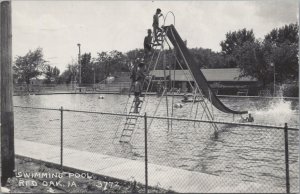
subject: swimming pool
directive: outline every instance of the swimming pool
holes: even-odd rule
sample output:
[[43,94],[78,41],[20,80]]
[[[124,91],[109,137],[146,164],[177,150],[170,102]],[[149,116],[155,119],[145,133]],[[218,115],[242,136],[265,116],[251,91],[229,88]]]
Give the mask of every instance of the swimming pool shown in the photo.
[[[270,129],[223,125],[218,126],[222,129],[217,138],[211,135],[213,131],[209,124],[180,121],[172,121],[173,127],[168,129],[166,120],[154,120],[149,131],[148,143],[149,153],[149,162],[164,165],[221,176],[269,184],[271,186],[284,187],[285,181],[284,146],[283,131]],[[144,160],[144,151],[143,120],[140,121],[131,145],[122,145],[117,142],[111,143],[114,136],[120,120],[124,121],[123,117],[82,113],[64,112],[64,145],[68,147],[138,160]],[[93,94],[71,94],[67,95],[14,96],[14,105],[26,106],[58,108],[62,106],[66,109],[112,112],[121,113],[129,97],[125,95],[101,95],[105,99],[99,99],[99,95]],[[223,103],[236,110],[249,110],[254,117],[256,123],[283,126],[285,122],[290,126],[297,126],[299,117],[298,100],[291,100],[259,98],[220,98]],[[59,145],[60,135],[60,111],[54,111],[36,110],[15,108],[16,138],[45,143]],[[298,162],[298,132],[289,132],[291,184],[293,189],[297,189],[299,167]],[[189,118],[192,104],[187,102],[182,108],[174,108],[174,117]],[[147,114],[151,115],[154,111],[159,100],[156,96],[148,96]],[[166,116],[166,103],[164,98],[157,111],[157,116]],[[232,121],[232,115],[227,115],[214,110],[214,113],[219,120]],[[174,97],[174,103],[181,103],[181,97]],[[169,98],[169,106],[171,106],[171,98]]]

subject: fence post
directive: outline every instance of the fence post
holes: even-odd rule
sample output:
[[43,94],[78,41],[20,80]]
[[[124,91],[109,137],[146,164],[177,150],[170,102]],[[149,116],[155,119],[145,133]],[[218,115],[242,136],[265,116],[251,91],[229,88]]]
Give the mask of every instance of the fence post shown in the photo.
[[60,159],[61,157],[60,165],[61,163],[61,173],[63,170],[63,108],[62,106],[60,110],[61,114],[61,147],[60,145],[61,149],[61,153],[59,154],[61,154]]
[[284,127],[285,143],[285,158],[286,174],[286,192],[289,193],[290,193],[290,184],[289,180],[290,182],[289,177],[289,155],[288,140],[288,127],[286,122]]
[[147,145],[147,115],[146,112],[144,116],[145,132],[145,193],[147,194],[148,192],[148,160]]

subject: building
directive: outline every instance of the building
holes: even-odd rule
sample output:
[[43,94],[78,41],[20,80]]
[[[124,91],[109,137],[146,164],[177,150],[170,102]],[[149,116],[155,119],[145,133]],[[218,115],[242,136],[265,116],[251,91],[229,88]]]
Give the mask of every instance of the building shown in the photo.
[[[250,77],[241,77],[241,72],[239,68],[225,68],[221,69],[203,69],[201,70],[211,87],[217,94],[230,95],[257,95],[257,92],[259,84],[256,78]],[[159,83],[164,80],[164,76],[169,77],[175,82],[175,87],[179,89],[183,92],[191,92],[191,87],[189,82],[194,85],[193,79],[191,74],[190,74],[189,70],[167,70],[164,74],[164,70],[151,70],[150,75],[154,76],[154,81]]]

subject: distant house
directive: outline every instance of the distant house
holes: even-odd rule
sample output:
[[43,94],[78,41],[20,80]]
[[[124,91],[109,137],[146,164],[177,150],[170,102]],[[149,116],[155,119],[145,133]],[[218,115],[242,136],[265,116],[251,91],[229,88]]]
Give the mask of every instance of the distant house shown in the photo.
[[[221,69],[201,69],[201,70],[211,87],[219,94],[235,95],[239,94],[243,91],[247,95],[256,93],[258,82],[256,78],[250,77],[240,77],[241,73],[240,68],[225,68]],[[175,81],[175,87],[180,89],[181,91],[186,92],[184,91],[191,92],[191,88],[189,82],[194,85],[193,79],[191,74],[190,74],[189,70],[167,70],[164,75],[164,70],[154,70],[150,72],[150,75],[153,75],[156,82],[161,82],[166,75],[168,78],[171,73],[171,80]]]
[[34,77],[35,78],[30,78],[30,85],[39,85],[43,84],[44,80],[43,79]]

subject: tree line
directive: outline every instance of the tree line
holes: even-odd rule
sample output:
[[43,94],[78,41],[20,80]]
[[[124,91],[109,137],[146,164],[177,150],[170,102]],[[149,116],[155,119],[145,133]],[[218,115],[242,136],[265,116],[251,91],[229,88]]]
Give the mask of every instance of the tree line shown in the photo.
[[[221,52],[215,52],[210,49],[200,48],[189,48],[190,52],[199,66],[199,68],[241,68],[241,76],[250,76],[259,80],[264,86],[274,81],[272,79],[275,72],[277,83],[289,83],[298,80],[298,45],[299,39],[298,34],[299,24],[290,24],[272,30],[262,39],[257,39],[254,34],[253,30],[242,29],[226,33],[225,40],[220,42]],[[130,64],[138,58],[143,58],[144,53],[143,49],[134,49],[125,53],[115,50],[98,52],[96,57],[92,57],[90,53],[85,53],[81,55],[81,75],[83,84],[99,83],[110,75],[114,75],[115,72],[126,72],[130,71]],[[14,70],[15,78],[19,83],[24,82],[29,83],[30,79],[41,75],[45,76],[45,83],[71,83],[71,81],[79,81],[79,69],[78,62],[73,62],[67,65],[67,69],[61,73],[57,67],[52,67],[49,61],[44,60],[42,48],[38,48],[34,51],[30,51],[24,56],[17,56],[14,65]],[[173,55],[174,51],[166,50],[164,51],[166,58],[160,57],[158,63],[157,69],[163,69],[163,59],[166,63],[168,68],[180,69]],[[158,52],[156,52],[154,58],[156,58]]]

